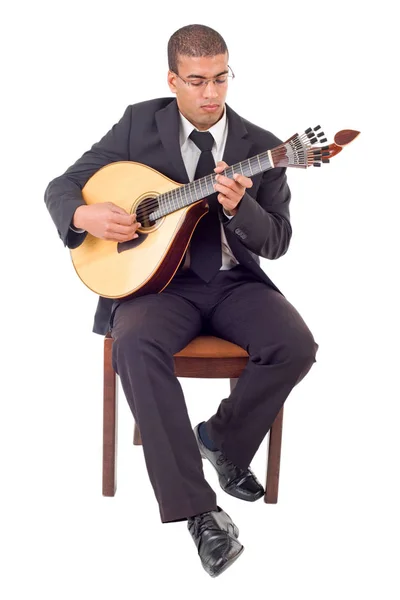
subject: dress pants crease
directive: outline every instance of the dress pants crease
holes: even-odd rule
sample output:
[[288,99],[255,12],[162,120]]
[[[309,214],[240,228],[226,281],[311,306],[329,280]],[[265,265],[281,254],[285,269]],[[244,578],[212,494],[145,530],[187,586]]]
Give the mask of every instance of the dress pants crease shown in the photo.
[[207,510],[216,510],[216,495],[204,477],[201,458],[193,433],[180,383],[174,374],[173,355],[185,346],[199,332],[201,324],[198,312],[188,301],[178,297],[161,294],[139,298],[120,304],[116,310],[113,329],[113,364],[120,377],[122,386],[132,412],[141,432],[145,462],[159,507],[162,522],[180,520]]

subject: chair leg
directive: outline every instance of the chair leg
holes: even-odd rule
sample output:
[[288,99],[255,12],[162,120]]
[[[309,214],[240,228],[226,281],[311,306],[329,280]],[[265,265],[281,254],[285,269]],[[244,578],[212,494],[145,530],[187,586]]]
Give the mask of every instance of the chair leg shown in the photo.
[[[278,495],[280,468],[281,447],[283,422],[283,407],[282,407],[270,429],[269,444],[267,458],[267,467],[266,490],[264,497],[264,503],[277,503]],[[233,390],[239,380],[231,378],[230,381],[230,389]]]
[[133,444],[136,445],[142,445],[142,443],[140,431],[138,426],[136,422],[134,424],[134,429]]
[[116,491],[116,465],[117,443],[117,385],[116,374],[112,365],[112,346],[113,340],[108,334],[104,341],[104,393],[103,416],[103,488],[103,496],[114,496]]
[[267,467],[266,490],[264,497],[264,503],[277,503],[278,499],[279,478],[280,472],[281,443],[282,441],[283,415],[284,408],[283,406],[276,417],[270,429],[269,444],[267,459]]

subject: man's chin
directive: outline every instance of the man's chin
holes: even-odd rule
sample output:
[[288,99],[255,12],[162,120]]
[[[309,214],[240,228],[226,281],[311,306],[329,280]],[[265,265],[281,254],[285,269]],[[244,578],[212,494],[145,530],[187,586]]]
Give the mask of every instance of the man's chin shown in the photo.
[[223,114],[223,107],[219,106],[214,110],[210,110],[210,111],[205,109],[201,110],[201,114],[199,116],[199,122],[203,123],[206,125],[210,126],[218,122],[222,116]]

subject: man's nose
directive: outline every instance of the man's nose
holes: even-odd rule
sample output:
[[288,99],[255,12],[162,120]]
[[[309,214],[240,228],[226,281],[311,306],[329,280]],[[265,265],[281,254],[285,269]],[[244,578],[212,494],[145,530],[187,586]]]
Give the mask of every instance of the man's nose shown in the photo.
[[213,80],[209,80],[204,87],[204,91],[203,94],[205,98],[216,98],[218,95],[217,89],[217,85]]

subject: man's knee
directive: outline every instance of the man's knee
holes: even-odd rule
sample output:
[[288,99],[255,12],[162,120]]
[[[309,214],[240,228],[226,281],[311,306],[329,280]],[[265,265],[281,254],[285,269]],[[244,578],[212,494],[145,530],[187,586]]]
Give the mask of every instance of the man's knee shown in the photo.
[[268,342],[257,351],[251,353],[251,360],[256,363],[261,364],[286,364],[291,370],[302,378],[310,369],[314,362],[316,362],[316,356],[319,346],[315,341],[309,330],[298,332],[292,332],[281,340],[272,344]]
[[312,365],[316,360],[316,356],[319,346],[315,341],[314,338],[309,330],[304,332],[291,338],[289,342],[289,352],[292,359],[301,363]]
[[291,342],[289,353],[291,360],[293,373],[296,378],[295,385],[297,385],[308,373],[316,360],[316,356],[319,346],[315,341],[310,331],[307,331],[295,337]]

